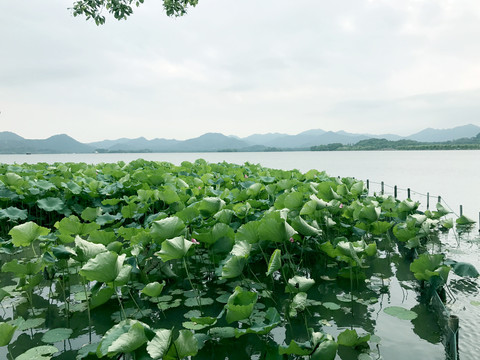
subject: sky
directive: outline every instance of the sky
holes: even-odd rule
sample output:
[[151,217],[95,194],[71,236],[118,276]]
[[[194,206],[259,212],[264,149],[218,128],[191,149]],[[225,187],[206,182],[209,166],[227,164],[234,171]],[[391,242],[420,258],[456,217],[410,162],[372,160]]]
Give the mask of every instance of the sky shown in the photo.
[[393,133],[406,136],[427,128],[448,128],[468,124],[480,125],[480,2],[476,0],[202,0],[182,18],[170,18],[163,12],[161,0],[146,0],[127,21],[118,21],[108,16],[104,26],[73,16],[69,8],[74,0],[0,0],[0,131],[11,131],[26,138],[46,138],[56,134],[65,133],[82,142],[138,137],[188,139],[211,131],[243,137],[257,133],[273,132],[295,134],[311,129],[376,134]]

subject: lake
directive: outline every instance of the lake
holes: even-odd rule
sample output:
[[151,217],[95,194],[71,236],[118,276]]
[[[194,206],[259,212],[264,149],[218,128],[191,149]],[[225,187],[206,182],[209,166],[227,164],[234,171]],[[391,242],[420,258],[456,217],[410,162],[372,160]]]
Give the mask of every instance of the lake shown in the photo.
[[[259,152],[237,153],[159,153],[83,154],[43,154],[21,155],[0,155],[0,163],[76,162],[95,163],[127,162],[140,158],[147,160],[170,162],[177,165],[184,161],[192,161],[202,158],[209,162],[227,162],[241,164],[247,162],[260,164],[266,167],[284,169],[297,169],[303,172],[313,169],[322,170],[331,176],[352,177],[370,181],[370,192],[380,192],[383,180],[385,193],[393,194],[393,186],[398,186],[398,196],[401,200],[407,197],[407,188],[411,188],[411,199],[420,201],[424,210],[427,205],[427,193],[430,193],[430,207],[433,208],[438,196],[442,196],[442,203],[458,215],[460,205],[463,205],[463,213],[478,222],[480,207],[480,188],[477,183],[480,176],[480,150],[469,151],[379,151],[357,152]],[[458,300],[447,305],[461,318],[460,343],[460,355],[462,360],[477,359],[478,343],[476,339],[477,326],[480,322],[479,291],[479,279],[465,279],[452,276],[450,286]],[[480,269],[480,245],[477,228],[472,232],[462,236],[457,244],[457,235],[446,236],[444,240],[447,244],[444,250],[451,258],[472,263]]]
[[220,162],[225,161],[238,164],[247,162],[260,164],[266,167],[285,169],[297,169],[303,172],[313,169],[322,170],[331,176],[352,177],[370,181],[372,191],[380,191],[380,184],[383,180],[385,192],[393,193],[393,186],[398,185],[398,198],[406,198],[406,188],[411,188],[411,198],[422,202],[426,206],[426,193],[430,193],[430,205],[434,204],[440,195],[445,203],[458,214],[460,205],[463,205],[463,213],[477,221],[480,210],[480,187],[477,182],[480,177],[480,150],[456,151],[369,151],[347,152],[250,152],[228,153],[140,153],[90,154],[32,154],[0,155],[0,163],[83,162],[93,164],[123,161],[127,162],[140,158],[147,160],[170,162],[177,165],[184,161],[192,161],[202,158],[209,162]]

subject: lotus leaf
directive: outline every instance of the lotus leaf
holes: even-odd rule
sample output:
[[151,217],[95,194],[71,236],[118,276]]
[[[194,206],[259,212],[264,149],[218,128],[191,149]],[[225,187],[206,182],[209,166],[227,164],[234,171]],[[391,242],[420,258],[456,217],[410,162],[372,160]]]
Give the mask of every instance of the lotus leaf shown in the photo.
[[182,236],[179,236],[172,239],[167,240],[162,242],[162,246],[161,251],[157,252],[156,255],[161,258],[164,262],[175,259],[179,259],[184,257],[193,243],[187,240]]
[[8,234],[12,237],[12,241],[15,246],[21,246],[25,247],[30,245],[30,244],[41,236],[44,236],[50,233],[50,229],[45,228],[40,226],[35,223],[30,221],[20,225],[15,226],[10,230]]
[[175,216],[152,222],[151,234],[154,239],[159,241],[163,241],[167,239],[171,239],[179,236],[185,233],[185,225],[183,221],[179,218]]
[[165,284],[165,280],[163,283],[155,282],[150,283],[145,286],[142,290],[142,294],[143,293],[148,296],[153,297],[158,297],[161,293],[166,283]]
[[285,292],[290,293],[306,292],[315,284],[315,280],[311,279],[301,276],[294,276],[294,277],[288,280],[288,284],[286,285]]
[[76,252],[77,257],[76,258],[80,263],[84,263],[98,255],[99,253],[106,252],[107,248],[102,244],[96,244],[89,241],[83,240],[80,236],[76,236],[75,240]]
[[384,308],[384,312],[388,314],[389,315],[396,317],[403,320],[412,320],[417,318],[418,317],[417,313],[399,306],[392,306]]
[[73,330],[69,328],[55,328],[50,330],[49,330],[43,334],[42,339],[43,342],[48,343],[54,343],[62,341],[70,338],[70,337],[73,332]]
[[254,306],[257,301],[258,297],[258,293],[243,290],[241,287],[236,287],[234,292],[229,298],[227,303],[225,307],[227,311],[226,316],[226,320],[228,324],[233,323],[231,322],[242,320],[248,318],[252,314]]
[[281,216],[280,212],[274,212],[264,216],[260,222],[258,229],[258,235],[261,240],[276,242],[281,242],[288,241],[291,237],[297,233]]
[[359,337],[355,329],[351,330],[347,329],[338,335],[337,342],[340,345],[351,347],[355,347],[353,348],[359,347],[368,346],[368,343],[367,343],[370,338],[370,334],[366,334],[366,335]]
[[27,210],[22,210],[15,207],[8,207],[8,208],[0,210],[0,219],[3,219],[7,218],[11,221],[24,220],[27,218]]
[[191,356],[195,356],[198,352],[198,343],[191,330],[180,330],[177,339],[173,343],[168,352],[164,358],[166,360],[173,360],[182,359]]
[[0,322],[0,347],[4,346],[9,344],[12,338],[17,327],[5,322]]
[[107,356],[112,357],[121,352],[130,352],[145,344],[148,340],[145,334],[145,330],[148,326],[136,320],[126,319],[115,325],[105,333],[97,349],[97,356],[100,357]]
[[39,346],[32,348],[28,350],[24,353],[15,358],[15,360],[46,360],[51,359],[52,356],[59,351],[56,347],[48,345],[42,345],[44,346]]
[[284,345],[279,346],[279,354],[282,355],[286,354],[289,355],[299,355],[301,356],[310,355],[313,349],[312,348],[310,342],[299,343],[294,340],[291,340],[288,346],[282,346]]
[[147,343],[147,352],[154,360],[162,358],[168,350],[170,346],[172,335],[172,331],[165,329],[159,329],[155,330],[154,329],[155,335],[153,339]]
[[120,256],[116,253],[111,251],[101,252],[91,259],[83,266],[79,272],[80,274],[89,280],[93,280],[107,283],[115,281],[121,270],[126,255],[124,254]]
[[296,317],[298,313],[302,311],[306,308],[307,304],[307,294],[304,292],[298,292],[294,297],[291,304],[290,305],[289,312],[289,316],[292,317]]
[[269,276],[281,268],[281,251],[280,249],[276,249],[272,254],[269,261],[267,271],[265,276]]

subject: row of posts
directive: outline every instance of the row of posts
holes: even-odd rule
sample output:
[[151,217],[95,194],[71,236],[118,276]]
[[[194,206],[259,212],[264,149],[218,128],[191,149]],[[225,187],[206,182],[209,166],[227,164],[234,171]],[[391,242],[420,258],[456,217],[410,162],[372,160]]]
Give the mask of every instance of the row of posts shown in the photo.
[[[428,191],[427,193],[427,202],[426,207],[428,211],[430,204],[430,195]],[[407,187],[407,198],[411,199],[411,189]],[[382,180],[381,185],[381,193],[383,196],[384,192],[384,183]],[[394,197],[397,198],[397,185],[395,185],[394,188]],[[370,189],[370,184],[368,178],[366,181],[367,190],[369,191]],[[464,215],[463,214],[463,205],[460,205],[459,209],[460,211],[460,216]],[[438,203],[441,203],[441,196],[438,196]],[[480,231],[480,211],[479,213],[479,233]]]

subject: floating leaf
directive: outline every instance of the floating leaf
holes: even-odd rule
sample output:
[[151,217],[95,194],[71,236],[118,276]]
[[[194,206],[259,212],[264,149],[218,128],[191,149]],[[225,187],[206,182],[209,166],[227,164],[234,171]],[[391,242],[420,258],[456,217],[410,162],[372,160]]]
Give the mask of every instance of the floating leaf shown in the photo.
[[307,277],[299,276],[294,276],[294,277],[288,280],[288,283],[285,289],[285,292],[290,293],[306,292],[307,291],[315,284],[315,280],[306,278]]
[[56,347],[48,345],[42,345],[44,346],[39,346],[32,348],[15,358],[15,360],[46,360],[51,359],[52,356],[59,351]]
[[65,340],[69,338],[73,332],[73,330],[69,328],[56,328],[54,329],[48,330],[47,332],[43,334],[42,339],[43,342],[48,343],[53,343],[51,344]]
[[6,218],[10,220],[10,221],[25,220],[27,217],[27,210],[22,210],[15,207],[8,207],[8,208],[0,210],[0,219],[4,219]]
[[416,319],[418,315],[414,312],[410,310],[408,310],[402,307],[396,306],[391,306],[383,309],[386,314],[396,317],[403,320],[411,320]]

